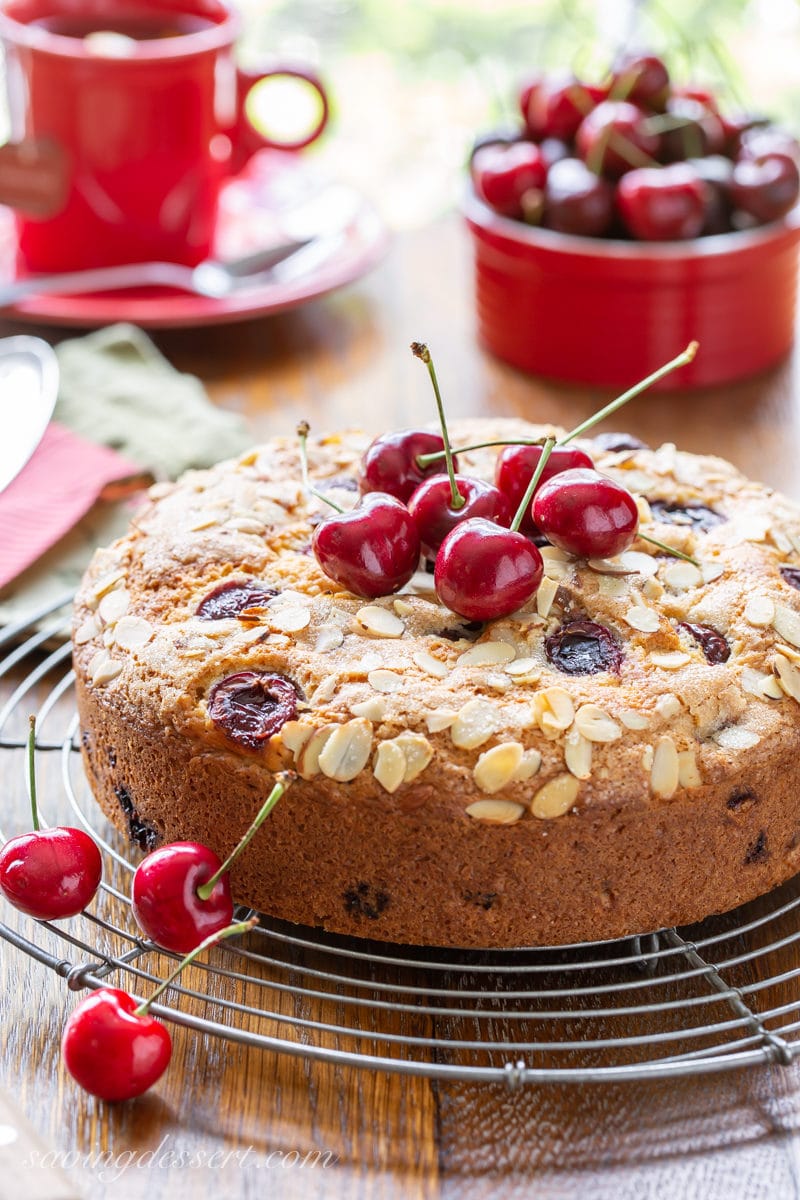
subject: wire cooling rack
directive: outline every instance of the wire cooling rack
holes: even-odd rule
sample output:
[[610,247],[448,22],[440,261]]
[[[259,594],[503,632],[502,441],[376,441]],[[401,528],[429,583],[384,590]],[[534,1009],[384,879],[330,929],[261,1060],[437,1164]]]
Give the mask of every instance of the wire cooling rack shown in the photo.
[[[618,942],[508,951],[460,951],[399,946],[336,936],[266,918],[243,940],[221,944],[190,976],[195,985],[172,986],[166,1003],[152,1007],[160,1016],[206,1034],[273,1051],[337,1064],[454,1080],[505,1082],[511,1089],[529,1083],[612,1081],[688,1075],[768,1062],[789,1064],[800,1051],[800,877],[759,901],[689,929],[671,929]],[[68,598],[0,632],[0,762],[15,762],[14,789],[0,811],[0,839],[28,828],[24,754],[29,713],[37,712],[39,794],[43,823],[74,823],[92,832],[104,852],[104,883],[90,909],[69,921],[53,925],[22,918],[15,927],[0,923],[0,936],[61,976],[73,991],[110,984],[147,996],[172,965],[170,957],[139,935],[127,899],[135,861],[130,848],[95,807],[82,766],[67,633]]]

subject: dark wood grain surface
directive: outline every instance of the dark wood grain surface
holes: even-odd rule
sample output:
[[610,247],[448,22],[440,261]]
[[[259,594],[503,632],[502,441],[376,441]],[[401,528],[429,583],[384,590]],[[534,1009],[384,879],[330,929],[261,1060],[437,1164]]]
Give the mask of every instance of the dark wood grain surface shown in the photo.
[[[210,1040],[178,1028],[171,1070],[151,1094],[128,1106],[106,1107],[79,1093],[58,1061],[60,1029],[74,1001],[63,979],[0,941],[0,1084],[44,1145],[66,1156],[60,1180],[28,1165],[24,1191],[11,1175],[0,1176],[0,1197],[42,1196],[162,1200],[174,1196],[244,1198],[268,1196],[356,1200],[596,1197],[602,1200],[673,1200],[783,1199],[800,1195],[800,1067],[771,1066],[682,1082],[527,1088],[513,1093],[499,1086],[449,1085],[316,1064]],[[237,326],[160,334],[159,344],[176,366],[200,375],[217,404],[246,414],[257,437],[291,430],[301,416],[319,429],[358,425],[374,431],[431,418],[431,403],[426,376],[407,350],[412,338],[430,343],[451,415],[516,414],[573,425],[606,398],[600,393],[527,379],[482,354],[474,339],[468,247],[457,219],[450,217],[423,231],[398,238],[385,263],[362,283],[291,314]],[[671,439],[688,449],[724,454],[748,473],[800,497],[797,357],[766,376],[735,387],[677,397],[647,396],[630,406],[623,425],[652,444]],[[0,784],[8,803],[21,803],[20,751],[0,753]],[[40,755],[41,786],[57,788],[58,754]],[[292,1153],[330,1155],[330,1165],[300,1167]],[[109,1165],[92,1158],[105,1152],[113,1156]],[[6,907],[0,918],[16,923]]]

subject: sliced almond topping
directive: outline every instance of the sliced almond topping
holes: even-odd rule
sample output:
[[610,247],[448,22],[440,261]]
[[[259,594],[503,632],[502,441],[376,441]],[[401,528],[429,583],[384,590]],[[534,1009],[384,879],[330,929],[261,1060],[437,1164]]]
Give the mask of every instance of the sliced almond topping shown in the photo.
[[673,651],[669,652],[654,652],[650,654],[649,659],[654,666],[669,670],[676,670],[687,664],[691,661],[691,657],[688,653],[681,651]]
[[279,737],[284,746],[297,757],[314,732],[312,725],[300,721],[294,720],[285,723],[280,730]]
[[701,570],[693,564],[685,561],[678,560],[672,562],[663,569],[662,577],[665,583],[671,588],[678,591],[687,590],[698,586],[703,583],[703,576]]
[[415,610],[413,605],[401,597],[398,597],[393,600],[393,607],[396,614],[400,617],[408,616],[413,614]]
[[530,749],[524,752],[522,759],[512,778],[514,782],[523,782],[529,779],[539,771],[542,760],[541,753],[535,749]]
[[121,618],[128,611],[130,600],[129,591],[122,586],[106,593],[100,601],[97,612],[104,624],[113,624]]
[[434,733],[443,731],[451,727],[459,714],[454,710],[440,708],[432,710],[425,715],[425,722],[429,732]]
[[793,663],[800,664],[800,651],[797,649],[788,645],[779,643],[775,646],[775,650]]
[[474,819],[491,823],[510,824],[519,820],[524,815],[524,809],[522,805],[510,801],[497,799],[487,799],[473,802],[465,810],[467,814]]
[[572,724],[575,715],[573,702],[569,694],[565,689],[558,687],[552,687],[538,692],[534,698],[534,710],[537,721],[543,733],[550,737],[555,736],[569,728]]
[[270,628],[278,632],[289,633],[299,632],[309,625],[311,618],[311,614],[308,607],[285,605],[270,611],[266,619]]
[[619,718],[623,725],[632,730],[643,730],[648,728],[650,723],[649,719],[645,714],[632,710],[624,710],[618,713]]
[[569,772],[579,780],[587,780],[591,777],[592,757],[592,744],[576,729],[571,729],[565,737],[565,762]]
[[114,629],[114,638],[117,645],[125,649],[136,649],[142,647],[150,641],[154,633],[154,629],[151,623],[143,617],[126,615],[117,622]]
[[456,662],[456,666],[463,667],[489,666],[510,663],[516,656],[516,652],[513,646],[501,641],[487,641],[475,645],[460,655]]
[[110,657],[106,652],[102,650],[101,657],[95,656],[90,665],[91,681],[94,686],[103,686],[117,678],[123,670],[123,665]]
[[424,650],[418,650],[413,655],[413,661],[423,672],[434,677],[440,678],[444,678],[449,674],[450,670],[448,665]]
[[642,585],[642,593],[647,599],[658,602],[664,594],[664,587],[657,578],[647,578]]
[[428,740],[422,735],[409,732],[405,732],[397,736],[394,740],[403,751],[406,764],[404,778],[404,782],[410,782],[423,772],[433,758],[433,748]]
[[679,752],[678,757],[679,786],[686,788],[694,788],[702,786],[702,779],[697,764],[695,750],[690,749]]
[[603,710],[595,704],[584,704],[577,711],[575,715],[575,725],[580,734],[590,742],[609,743],[617,740],[623,735],[620,726]]
[[752,748],[760,742],[760,738],[758,734],[740,725],[733,725],[723,728],[713,738],[720,747],[731,750],[742,750]]
[[651,555],[640,551],[628,550],[619,555],[618,561],[627,568],[632,568],[639,574],[647,578],[655,576],[659,567],[659,561]]
[[775,655],[774,668],[779,682],[785,694],[800,703],[800,669],[783,654],[779,653]]
[[659,617],[655,611],[642,605],[633,605],[624,614],[624,620],[633,628],[640,632],[649,633],[656,632],[660,626]]
[[601,595],[616,600],[628,597],[630,585],[627,576],[621,575],[609,575],[601,574],[599,577],[599,591]]
[[89,594],[97,604],[106,593],[110,591],[119,583],[126,578],[127,573],[125,569],[116,569],[100,578],[91,588]]
[[652,512],[648,501],[644,496],[638,495],[635,498],[638,511],[640,524],[645,524],[652,521]]
[[372,723],[362,718],[357,718],[335,728],[323,747],[318,760],[321,771],[328,777],[339,782],[350,782],[366,767],[372,744]]
[[486,742],[489,738],[499,730],[500,718],[495,705],[487,701],[476,698],[468,702],[460,710],[450,729],[451,737],[454,745],[463,749],[474,749]]
[[225,523],[226,527],[242,533],[256,535],[262,535],[266,530],[266,525],[261,521],[253,517],[240,516],[229,520]]
[[778,700],[782,699],[785,693],[778,678],[772,677],[764,683],[763,690],[763,695],[768,698]]
[[326,653],[339,647],[344,642],[344,633],[342,629],[334,625],[323,625],[318,629],[316,642],[314,648],[317,653]]
[[75,644],[79,646],[87,644],[101,633],[101,627],[95,615],[92,614],[84,620],[76,630],[74,636]]
[[652,745],[645,744],[642,751],[641,759],[643,770],[649,773],[652,769],[654,757],[654,751]]
[[658,714],[665,720],[669,720],[679,715],[682,709],[681,703],[677,696],[671,693],[665,693],[656,703],[655,707]]
[[400,638],[406,629],[402,620],[394,613],[389,610],[378,605],[367,605],[358,610],[354,617],[359,632],[366,635],[381,638]]
[[373,763],[373,771],[375,778],[388,793],[393,794],[399,787],[403,783],[406,769],[406,760],[402,748],[394,741],[386,741],[379,744]]
[[725,569],[723,564],[715,561],[709,561],[700,563],[704,583],[707,584],[714,581],[724,574]]
[[536,595],[537,614],[545,619],[549,614],[558,591],[558,581],[545,576],[542,580]]
[[673,796],[679,785],[679,764],[678,753],[674,742],[670,736],[663,736],[656,742],[651,770],[651,787],[654,794],[666,800]]
[[320,772],[319,757],[326,743],[338,727],[334,724],[329,724],[315,731],[302,749],[297,760],[298,771],[303,779],[311,779]]
[[338,687],[338,680],[335,674],[331,674],[326,677],[314,690],[309,699],[309,704],[312,708],[316,708],[332,699]]
[[509,663],[506,669],[506,673],[514,678],[531,676],[536,675],[541,671],[541,664],[536,660],[532,658],[521,658]]
[[396,672],[389,669],[379,668],[369,672],[367,676],[368,682],[376,691],[389,694],[399,691],[404,686],[404,681],[403,676]]
[[351,706],[351,711],[354,716],[364,718],[377,723],[383,720],[386,712],[386,703],[381,696],[375,696]]
[[777,633],[794,647],[800,648],[800,615],[790,608],[781,604],[775,604],[775,613],[772,624]]
[[540,819],[554,819],[563,815],[574,806],[580,787],[579,781],[572,774],[560,774],[547,782],[536,792],[531,805],[531,810],[534,816]]
[[587,560],[587,566],[593,571],[599,574],[608,575],[622,575],[637,574],[639,570],[634,566],[623,563],[619,557],[614,558],[591,558]]
[[510,742],[495,746],[480,755],[474,768],[473,775],[476,785],[483,791],[491,794],[502,790],[514,777],[522,762],[524,749],[519,742]]
[[770,597],[757,593],[749,597],[744,610],[744,618],[752,625],[759,628],[763,628],[772,624],[776,615],[774,603]]

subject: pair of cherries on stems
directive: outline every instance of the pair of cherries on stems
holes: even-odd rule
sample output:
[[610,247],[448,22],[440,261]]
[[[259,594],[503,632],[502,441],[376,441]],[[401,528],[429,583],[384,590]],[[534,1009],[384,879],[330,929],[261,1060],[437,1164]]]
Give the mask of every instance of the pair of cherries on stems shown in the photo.
[[[358,596],[369,598],[392,594],[405,585],[419,565],[420,554],[434,559],[434,586],[441,602],[466,619],[484,621],[508,615],[526,604],[538,590],[543,571],[542,555],[532,539],[538,532],[554,545],[578,557],[607,558],[623,552],[638,536],[681,558],[681,552],[638,533],[639,514],[635,498],[621,485],[597,473],[589,456],[568,444],[673,370],[692,362],[698,346],[694,341],[683,352],[558,440],[550,438],[542,444],[523,439],[461,447],[461,453],[496,445],[504,448],[498,461],[495,486],[456,472],[456,458],[451,448],[436,374],[427,346],[413,342],[411,351],[428,366],[442,428],[442,437],[415,429],[377,438],[365,453],[360,484],[364,497],[355,509],[346,513],[310,485],[306,445],[309,429],[305,421],[299,428],[303,477],[307,490],[338,511],[315,528],[311,546],[321,568],[331,579]],[[427,449],[435,438],[440,443],[436,449]]]
[[250,842],[296,777],[292,771],[277,774],[272,790],[242,838],[224,862],[207,846],[198,842],[174,842],[161,847],[144,858],[135,871],[132,888],[132,908],[139,926],[148,937],[164,949],[180,954],[188,953],[230,925],[234,916],[229,872],[235,860]]
[[172,984],[188,964],[204,951],[224,939],[246,933],[259,923],[254,917],[244,921],[229,924],[211,934],[194,947],[147,1000],[140,1002],[123,989],[102,987],[93,992],[74,1009],[67,1021],[62,1038],[62,1054],[66,1068],[78,1084],[88,1093],[109,1102],[121,1102],[142,1095],[163,1075],[171,1059],[172,1041],[167,1027],[150,1013],[151,1006]]
[[29,786],[33,830],[8,840],[0,850],[0,892],[14,908],[39,920],[48,921],[64,919],[77,915],[87,906],[96,894],[102,875],[102,862],[99,849],[91,837],[80,829],[62,826],[42,829],[39,821],[35,774],[35,749],[36,727],[35,717],[31,715],[27,747]]

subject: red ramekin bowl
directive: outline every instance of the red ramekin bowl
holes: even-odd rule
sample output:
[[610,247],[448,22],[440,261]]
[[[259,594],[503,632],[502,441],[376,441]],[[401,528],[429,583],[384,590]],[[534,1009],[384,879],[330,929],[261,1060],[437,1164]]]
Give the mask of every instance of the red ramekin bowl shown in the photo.
[[756,374],[786,357],[793,343],[800,232],[800,205],[784,219],[759,228],[681,242],[649,243],[571,236],[529,226],[497,214],[469,190],[462,206],[474,245],[478,331],[481,342],[496,356],[525,371],[558,380],[614,388],[625,387],[650,373],[696,340],[701,345],[693,362],[661,381],[662,390],[724,384]]

